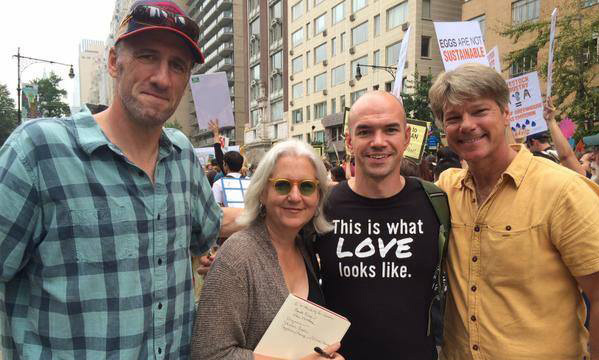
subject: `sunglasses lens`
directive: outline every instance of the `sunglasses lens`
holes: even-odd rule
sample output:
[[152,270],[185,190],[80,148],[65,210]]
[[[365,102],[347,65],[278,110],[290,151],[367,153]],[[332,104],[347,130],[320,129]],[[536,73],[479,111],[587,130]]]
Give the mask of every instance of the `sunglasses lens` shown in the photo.
[[289,181],[285,180],[277,180],[274,184],[275,191],[279,194],[282,195],[286,195],[290,193],[292,185]]
[[193,41],[197,42],[199,37],[199,28],[197,24],[184,16],[172,13],[154,6],[143,5],[135,8],[131,14],[136,21],[148,24],[160,26],[167,26],[175,28],[181,31],[191,38]]
[[305,196],[307,196],[311,195],[315,192],[316,188],[316,184],[312,181],[306,180],[307,181],[302,181],[299,186],[300,193]]

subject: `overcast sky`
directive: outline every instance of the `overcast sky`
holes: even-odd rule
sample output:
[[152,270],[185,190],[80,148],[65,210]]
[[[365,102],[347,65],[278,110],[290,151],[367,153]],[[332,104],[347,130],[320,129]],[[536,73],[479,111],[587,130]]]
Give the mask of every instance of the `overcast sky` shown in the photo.
[[[0,21],[0,83],[8,86],[14,98],[16,98],[17,78],[17,60],[13,57],[17,52],[17,48],[21,47],[21,55],[31,57],[71,64],[77,67],[79,42],[83,39],[98,40],[105,41],[109,33],[111,17],[114,9],[115,0],[30,0],[26,1],[2,1],[2,21]],[[74,81],[68,78],[68,67],[46,64],[33,64],[22,71],[22,83],[28,82],[53,70],[63,78],[62,87],[68,91],[67,103],[73,104]]]

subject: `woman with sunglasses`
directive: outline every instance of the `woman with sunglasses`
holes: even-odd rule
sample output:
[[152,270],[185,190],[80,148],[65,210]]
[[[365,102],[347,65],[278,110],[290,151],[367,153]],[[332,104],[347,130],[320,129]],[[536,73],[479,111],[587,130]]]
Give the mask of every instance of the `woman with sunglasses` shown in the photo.
[[[332,228],[323,215],[322,209],[328,186],[327,173],[323,163],[308,144],[297,140],[288,140],[277,144],[264,156],[253,176],[245,198],[245,211],[238,221],[248,227],[229,238],[221,247],[205,279],[197,313],[192,342],[192,358],[204,360],[223,359],[272,359],[253,352],[268,327],[287,297],[290,293],[324,306],[324,299],[319,286],[315,270],[316,262],[298,235],[301,230],[311,228],[320,233],[327,232]],[[334,359],[343,360],[342,356],[334,352],[340,344],[334,344],[324,349],[328,354],[333,353]],[[303,359],[322,359],[324,355],[313,353]]]

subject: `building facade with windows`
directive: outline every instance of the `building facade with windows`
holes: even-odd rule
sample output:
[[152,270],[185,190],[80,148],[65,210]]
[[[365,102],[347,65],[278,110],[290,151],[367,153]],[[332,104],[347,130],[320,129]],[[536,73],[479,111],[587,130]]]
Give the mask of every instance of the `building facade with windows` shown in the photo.
[[[206,62],[193,68],[193,74],[204,74],[218,72],[225,72],[228,81],[235,122],[235,127],[222,130],[223,135],[229,138],[231,145],[242,145],[244,127],[248,120],[247,111],[247,61],[245,29],[247,25],[246,8],[246,1],[240,0],[188,0],[186,4],[188,13],[198,24],[200,29],[200,43]],[[213,142],[212,133],[206,129],[199,129],[193,104],[190,100],[193,123],[192,137],[196,145],[200,147],[211,146]]]
[[249,96],[247,109],[249,120],[245,130],[245,139],[248,162],[257,162],[264,152],[275,142],[288,137],[287,117],[288,103],[288,57],[287,50],[288,46],[287,25],[287,0],[248,0],[247,15],[248,19],[247,28],[249,79],[247,86]]
[[81,108],[86,104],[100,104],[100,97],[101,75],[102,63],[104,48],[104,41],[88,40],[87,39],[80,42],[79,50],[77,82],[77,88],[78,98],[76,101]]
[[459,21],[461,17],[462,0],[289,0],[289,52],[289,135],[323,147],[331,160],[336,161],[337,154],[343,154],[343,146],[340,136],[344,109],[351,106],[365,91],[381,89],[389,91],[393,88],[394,70],[375,69],[364,66],[360,67],[361,76],[356,77],[358,64],[396,67],[400,46],[408,26],[412,25],[407,61],[403,81],[413,78],[416,66],[420,74],[425,75],[430,71],[434,76],[443,70],[432,21]]

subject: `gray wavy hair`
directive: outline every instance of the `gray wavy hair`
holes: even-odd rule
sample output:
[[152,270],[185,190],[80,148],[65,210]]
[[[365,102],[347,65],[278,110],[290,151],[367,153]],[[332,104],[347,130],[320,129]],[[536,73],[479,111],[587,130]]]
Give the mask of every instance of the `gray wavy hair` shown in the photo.
[[247,226],[256,221],[260,216],[260,197],[268,185],[270,177],[274,169],[279,158],[283,156],[302,156],[308,158],[316,170],[316,177],[318,181],[319,201],[312,222],[317,233],[321,234],[332,230],[332,225],[326,219],[323,213],[323,208],[329,189],[327,173],[326,169],[322,161],[316,154],[313,148],[305,142],[294,139],[291,139],[278,143],[269,150],[259,164],[255,172],[251,178],[251,182],[245,195],[245,205],[243,214],[237,219],[237,223]]

